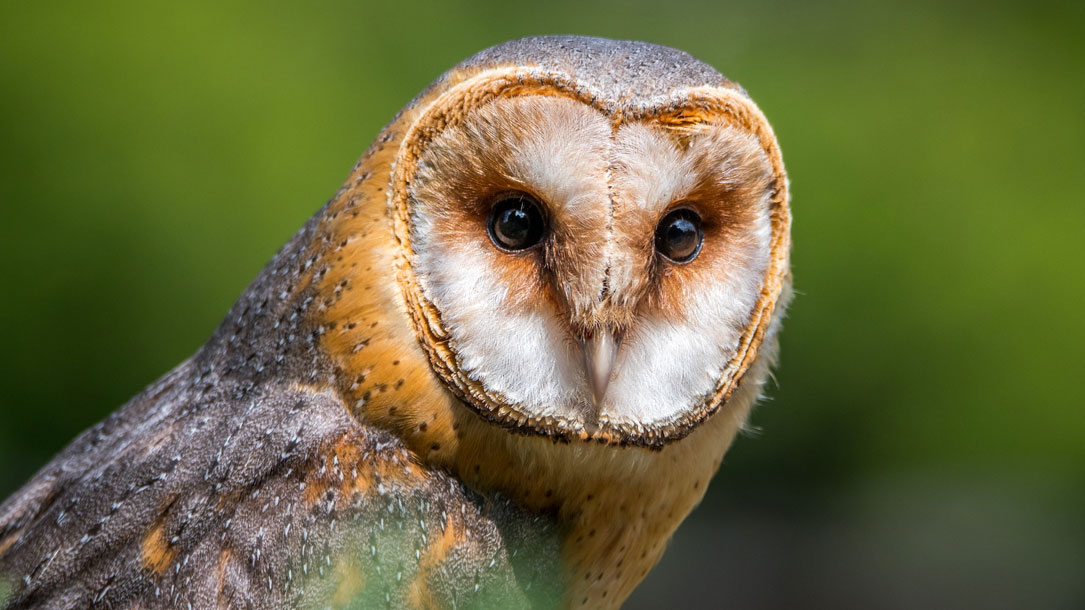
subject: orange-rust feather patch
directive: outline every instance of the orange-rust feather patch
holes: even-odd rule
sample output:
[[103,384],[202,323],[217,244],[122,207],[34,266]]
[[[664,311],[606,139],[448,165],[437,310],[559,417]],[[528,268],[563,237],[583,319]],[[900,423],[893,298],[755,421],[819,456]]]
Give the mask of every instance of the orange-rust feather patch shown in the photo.
[[437,609],[441,606],[435,601],[428,587],[427,581],[430,575],[448,556],[454,547],[462,541],[464,537],[460,529],[456,527],[453,517],[449,515],[443,530],[426,548],[420,559],[418,571],[408,593],[408,598],[413,608],[422,609]]
[[[422,461],[431,465],[450,465],[458,441],[454,426],[454,402],[430,369],[426,355],[413,340],[414,329],[402,310],[402,294],[394,279],[397,245],[390,221],[387,201],[391,166],[399,147],[400,136],[425,104],[425,98],[396,120],[357,166],[344,188],[330,205],[320,231],[323,237],[322,258],[313,265],[327,270],[313,279],[319,299],[311,313],[321,330],[321,348],[333,358],[337,367],[338,389],[352,416],[398,435]],[[308,495],[311,499],[327,489],[317,489]]]
[[226,597],[227,575],[228,568],[233,554],[229,547],[221,549],[217,569],[217,595],[218,607],[223,608],[228,607],[228,601]]
[[144,537],[141,544],[143,565],[157,574],[163,574],[168,567],[176,557],[177,549],[170,544],[165,532],[164,514],[153,524]]
[[23,530],[17,530],[5,538],[0,542],[0,556],[11,547],[19,538]]
[[351,503],[358,495],[365,494],[378,485],[388,487],[408,485],[413,477],[424,477],[422,466],[404,452],[374,449],[364,450],[364,442],[352,431],[331,442],[308,467],[308,475],[305,481],[305,502],[310,505],[334,499],[337,505],[341,507]]

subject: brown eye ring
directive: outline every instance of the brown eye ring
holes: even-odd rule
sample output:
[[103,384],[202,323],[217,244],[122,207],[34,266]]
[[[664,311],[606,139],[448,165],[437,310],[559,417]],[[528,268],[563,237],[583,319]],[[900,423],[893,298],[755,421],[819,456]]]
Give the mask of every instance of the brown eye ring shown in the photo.
[[546,220],[541,205],[536,199],[525,193],[517,192],[504,195],[493,204],[487,223],[487,231],[491,240],[499,249],[509,252],[525,250],[541,242],[546,232]]
[[687,208],[678,208],[669,212],[660,220],[655,232],[655,246],[657,251],[668,260],[677,263],[688,263],[697,257],[703,247],[704,237],[701,217],[694,210]]

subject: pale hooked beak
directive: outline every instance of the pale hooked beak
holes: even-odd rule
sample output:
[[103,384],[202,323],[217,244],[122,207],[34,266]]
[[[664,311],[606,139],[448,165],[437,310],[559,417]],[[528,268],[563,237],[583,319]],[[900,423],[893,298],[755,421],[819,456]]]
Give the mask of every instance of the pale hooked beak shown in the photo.
[[591,388],[595,405],[600,405],[608,387],[614,367],[619,342],[614,333],[608,330],[598,330],[580,342],[584,358],[584,363],[587,379]]

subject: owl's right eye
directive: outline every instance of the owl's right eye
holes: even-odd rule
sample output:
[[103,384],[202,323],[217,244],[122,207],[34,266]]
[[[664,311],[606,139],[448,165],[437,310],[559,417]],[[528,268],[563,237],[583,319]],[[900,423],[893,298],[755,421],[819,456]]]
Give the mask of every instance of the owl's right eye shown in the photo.
[[546,222],[538,202],[527,194],[517,193],[501,199],[494,204],[487,225],[489,235],[494,244],[500,249],[508,251],[517,251],[526,249],[537,244],[542,240],[546,227]]
[[666,215],[658,224],[655,235],[655,243],[657,251],[670,260],[677,263],[685,263],[693,260],[700,252],[704,239],[704,235],[701,225],[701,218],[695,211],[685,208],[679,208]]

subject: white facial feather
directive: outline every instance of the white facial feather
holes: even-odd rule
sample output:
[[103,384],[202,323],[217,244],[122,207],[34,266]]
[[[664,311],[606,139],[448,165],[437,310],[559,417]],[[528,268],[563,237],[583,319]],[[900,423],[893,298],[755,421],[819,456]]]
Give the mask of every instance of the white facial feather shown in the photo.
[[[490,390],[536,416],[550,416],[574,421],[582,417],[587,391],[578,344],[568,333],[568,325],[556,315],[549,302],[538,303],[524,297],[521,285],[504,283],[496,272],[509,254],[492,247],[483,227],[477,240],[465,244],[440,226],[447,221],[438,209],[453,202],[420,193],[412,215],[415,257],[414,265],[426,294],[442,314],[442,320],[451,335],[463,371]],[[486,116],[482,124],[468,122],[465,128],[492,156],[505,161],[501,171],[514,183],[545,200],[553,216],[558,212],[576,217],[599,212],[600,206],[609,206],[603,177],[610,127],[602,117],[581,104],[563,100],[540,109],[526,103],[512,109],[512,115]],[[432,155],[422,160],[421,183],[461,163],[462,144],[438,138],[431,146]],[[602,266],[594,275],[602,282]]]
[[[652,283],[643,275],[654,264],[636,244],[650,238],[620,224],[635,215],[650,220],[649,233],[668,209],[708,183],[725,190],[751,180],[767,183],[772,170],[755,137],[727,127],[710,127],[688,134],[682,147],[659,126],[627,124],[615,132],[602,114],[572,100],[526,98],[482,107],[459,128],[437,136],[419,160],[419,171],[411,188],[413,265],[426,296],[440,312],[463,373],[524,414],[582,423],[598,419],[632,429],[666,425],[695,410],[713,393],[750,320],[768,266],[771,231],[767,189],[744,203],[743,227],[705,237],[730,240],[728,244],[705,245],[726,252],[671,271],[681,277],[680,295],[665,295],[678,306],[662,310],[640,307],[620,344],[613,378],[601,404],[595,408],[568,308],[537,295],[539,280],[505,272],[513,256],[490,245],[484,224],[455,215],[458,206],[474,206],[450,185],[492,179],[539,196],[547,208],[554,232],[570,242],[556,245],[557,250],[593,249],[597,255],[575,265],[576,277],[549,277],[557,292],[603,308],[602,294],[618,303],[645,297],[636,289]],[[545,268],[539,277],[558,272]]]
[[[754,220],[739,243],[729,244],[729,256],[710,272],[699,275],[712,280],[688,283],[680,301],[681,312],[669,312],[669,317],[656,314],[642,317],[626,334],[600,415],[613,423],[646,426],[669,423],[699,404],[712,392],[736,349],[757,299],[768,264],[770,235],[768,192],[753,204]],[[734,153],[715,159],[713,180],[720,183],[739,182],[750,161],[743,156],[760,154],[758,145],[751,137],[731,129],[718,129],[706,138],[693,138],[688,148],[681,150],[659,129],[636,123],[620,130],[615,154],[621,171],[615,174],[615,191],[625,194],[625,204],[655,211],[659,217],[673,204],[683,202],[702,181],[698,161],[717,152],[709,149],[720,136],[733,145],[725,149]],[[613,268],[629,270],[632,264]],[[767,173],[767,159],[760,164]]]
[[[487,264],[487,257],[474,247],[451,243],[419,243],[419,254],[415,265],[425,276],[427,291],[434,304],[442,313],[444,322],[455,343],[461,366],[472,379],[483,382],[488,390],[500,394],[512,403],[525,405],[540,415],[572,416],[571,410],[582,393],[583,381],[576,349],[566,338],[567,331],[551,311],[536,311],[519,307],[508,307],[508,292],[515,289],[499,282]],[[419,221],[418,228],[424,231],[425,221]]]

